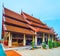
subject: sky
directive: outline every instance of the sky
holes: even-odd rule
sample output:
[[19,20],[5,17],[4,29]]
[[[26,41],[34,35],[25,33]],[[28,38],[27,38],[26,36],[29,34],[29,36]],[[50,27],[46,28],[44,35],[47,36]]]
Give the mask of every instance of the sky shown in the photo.
[[49,27],[53,27],[53,28],[58,35],[59,37],[60,35],[60,0],[0,0],[0,38],[1,40],[1,36],[2,22],[2,8],[3,10],[2,4],[4,4],[4,8],[5,7],[9,9],[18,13],[21,13],[21,10],[31,15],[33,14],[33,16],[39,19],[49,26]]

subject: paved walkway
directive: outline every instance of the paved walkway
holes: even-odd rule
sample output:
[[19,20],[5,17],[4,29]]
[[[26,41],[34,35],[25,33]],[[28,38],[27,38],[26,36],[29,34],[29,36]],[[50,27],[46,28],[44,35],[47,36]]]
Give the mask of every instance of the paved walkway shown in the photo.
[[24,46],[20,47],[16,47],[8,48],[4,48],[4,50],[22,50],[31,49],[31,46]]
[[[31,46],[24,46],[20,47],[14,47],[8,48],[10,47],[5,48],[4,46],[4,50],[24,50],[31,49]],[[40,47],[42,46],[38,46],[36,47]]]
[[60,47],[56,48],[48,49],[43,49],[39,48],[41,49],[29,50],[17,50],[15,51],[23,56],[60,56]]

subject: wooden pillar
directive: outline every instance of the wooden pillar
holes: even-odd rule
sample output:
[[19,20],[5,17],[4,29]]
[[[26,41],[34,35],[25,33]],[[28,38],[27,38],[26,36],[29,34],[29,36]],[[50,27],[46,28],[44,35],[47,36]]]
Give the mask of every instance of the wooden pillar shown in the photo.
[[24,47],[26,44],[26,37],[24,33],[23,43]]
[[35,34],[35,45],[37,45],[37,33],[35,31],[36,36]]
[[43,32],[43,42],[45,42],[45,34]]
[[52,43],[54,40],[54,35],[52,35]]
[[50,34],[48,34],[48,42],[50,39]]
[[9,31],[9,35],[8,39],[9,37],[8,46],[11,47],[12,45],[12,35]]

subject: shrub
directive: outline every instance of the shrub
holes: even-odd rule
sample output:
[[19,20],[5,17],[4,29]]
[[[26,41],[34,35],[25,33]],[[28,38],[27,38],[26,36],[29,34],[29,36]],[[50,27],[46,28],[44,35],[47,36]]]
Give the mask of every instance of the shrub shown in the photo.
[[57,41],[56,43],[57,47],[59,47],[59,43]]
[[54,46],[54,42],[52,45],[52,40],[48,40],[48,45],[50,49]]
[[59,47],[60,45],[60,43],[55,41],[53,43],[52,41],[53,47]]
[[44,42],[43,41],[42,46],[45,50],[46,48],[46,43]]
[[60,47],[60,43],[59,41],[59,45]]
[[58,48],[60,45],[60,43],[59,42],[56,43],[57,45]]
[[34,42],[32,40],[31,45],[33,49],[34,47]]
[[54,49],[55,46],[55,42],[53,40],[52,45]]

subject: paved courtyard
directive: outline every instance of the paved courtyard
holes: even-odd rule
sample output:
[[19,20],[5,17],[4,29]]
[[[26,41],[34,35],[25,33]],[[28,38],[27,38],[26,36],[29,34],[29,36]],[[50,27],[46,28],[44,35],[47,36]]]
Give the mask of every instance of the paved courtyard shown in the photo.
[[16,52],[23,56],[60,56],[60,47],[57,48],[47,49],[38,48],[40,49],[30,50],[15,50]]

